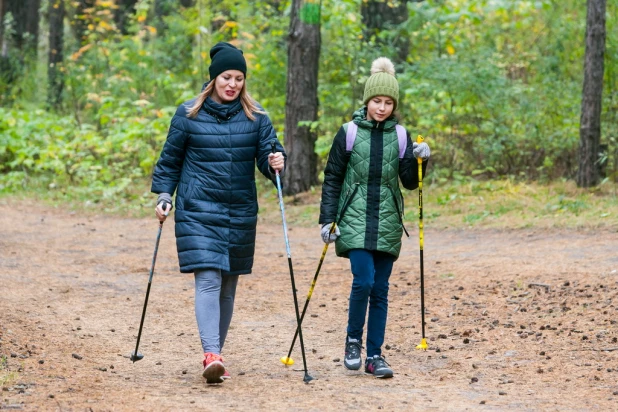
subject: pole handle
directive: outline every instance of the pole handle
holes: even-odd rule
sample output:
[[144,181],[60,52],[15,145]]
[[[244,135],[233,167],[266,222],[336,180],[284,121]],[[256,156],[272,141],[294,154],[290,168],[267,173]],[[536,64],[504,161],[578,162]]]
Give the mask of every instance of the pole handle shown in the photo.
[[[171,204],[165,201],[163,201],[162,204],[162,209],[165,211],[166,210],[168,205],[169,205]],[[168,216],[169,212],[165,212],[165,216]],[[163,223],[162,221],[161,224]]]
[[[424,142],[424,138],[420,135],[417,135],[416,143],[418,143],[419,144]],[[423,160],[423,159],[419,157],[417,160],[419,165],[422,164]]]

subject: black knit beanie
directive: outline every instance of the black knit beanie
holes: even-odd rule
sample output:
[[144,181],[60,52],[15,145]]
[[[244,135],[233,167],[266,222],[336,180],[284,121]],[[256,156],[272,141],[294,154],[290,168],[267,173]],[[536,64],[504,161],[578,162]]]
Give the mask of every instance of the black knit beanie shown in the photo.
[[212,80],[222,73],[228,70],[239,70],[246,76],[247,67],[242,51],[229,43],[224,42],[220,42],[213,46],[210,51],[211,63],[209,67],[209,71],[210,79]]

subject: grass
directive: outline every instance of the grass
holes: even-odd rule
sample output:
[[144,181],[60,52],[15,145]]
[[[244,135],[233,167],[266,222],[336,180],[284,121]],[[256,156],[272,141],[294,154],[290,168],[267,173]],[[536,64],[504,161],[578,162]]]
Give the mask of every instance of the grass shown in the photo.
[[[498,180],[486,181],[469,180],[440,184],[425,184],[423,190],[423,209],[425,228],[474,228],[513,229],[526,228],[601,229],[616,230],[618,226],[618,188],[616,184],[607,182],[593,189],[580,189],[571,181],[560,181],[547,184],[517,182],[510,180]],[[142,182],[122,193],[97,193],[84,188],[51,188],[41,184],[37,187],[30,183],[27,189],[18,193],[2,193],[0,201],[12,203],[8,199],[39,202],[61,209],[67,209],[86,214],[104,214],[127,217],[141,217],[152,216],[156,195],[149,193],[149,182]],[[297,195],[284,198],[286,217],[289,226],[317,226],[319,214],[320,188]],[[264,179],[258,179],[258,187],[261,222],[280,223],[281,217],[276,189]],[[405,204],[404,221],[407,227],[416,226],[418,219],[418,191],[404,191]]]
[[8,370],[8,358],[3,354],[0,358],[0,387],[10,386],[12,383],[16,382],[19,376],[17,372],[12,372]]
[[[424,218],[427,224],[445,228],[479,227],[501,229],[533,228],[608,229],[616,229],[618,225],[618,197],[616,193],[616,185],[605,184],[593,189],[579,189],[572,181],[555,182],[544,185],[536,183],[519,183],[508,180],[498,181],[470,181],[463,184],[454,184],[441,186],[435,185],[423,189]],[[416,220],[419,212],[408,205],[405,220]],[[416,192],[406,194],[407,205],[418,204],[418,196]]]

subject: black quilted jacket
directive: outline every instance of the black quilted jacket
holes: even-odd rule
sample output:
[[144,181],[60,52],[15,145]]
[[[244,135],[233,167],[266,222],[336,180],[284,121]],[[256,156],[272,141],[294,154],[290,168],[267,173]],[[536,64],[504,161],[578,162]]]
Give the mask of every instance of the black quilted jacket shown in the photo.
[[247,118],[239,101],[224,105],[219,104],[208,98],[196,118],[187,118],[187,111],[194,101],[188,101],[179,106],[172,119],[167,139],[153,173],[152,192],[173,194],[176,190],[175,211],[175,231],[180,269],[184,273],[206,268],[221,269],[223,274],[248,274],[252,271],[255,243],[258,207],[255,180],[255,165],[269,180],[275,178],[268,166],[268,155],[271,151],[271,141],[276,141],[277,151],[284,152],[269,118],[265,115],[256,114],[256,121]]

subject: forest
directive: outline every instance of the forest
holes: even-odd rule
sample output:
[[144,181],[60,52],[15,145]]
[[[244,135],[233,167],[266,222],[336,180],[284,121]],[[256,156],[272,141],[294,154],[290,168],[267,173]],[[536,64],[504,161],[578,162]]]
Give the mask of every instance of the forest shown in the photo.
[[0,192],[9,193],[32,190],[76,193],[91,199],[113,198],[140,203],[147,197],[148,182],[177,105],[196,96],[208,78],[209,48],[218,41],[227,41],[243,49],[248,63],[248,89],[268,112],[283,144],[296,148],[289,153],[291,164],[300,165],[285,177],[287,194],[297,194],[317,187],[334,134],[360,104],[371,61],[380,55],[390,57],[396,64],[401,93],[399,116],[411,133],[423,135],[432,148],[431,184],[445,184],[452,181],[504,179],[520,182],[576,181],[581,188],[616,184],[618,176],[618,4],[601,0],[470,0],[333,0],[0,0]]
[[[548,411],[617,410],[618,385],[618,0],[0,0],[0,410],[109,410],[394,411],[437,410]],[[168,164],[185,166],[199,184],[163,188],[181,193],[166,221],[162,207],[173,199],[151,193],[152,179],[168,172],[155,169],[178,105],[196,97],[209,80],[210,48],[222,40],[243,50],[247,66],[247,78],[234,74],[228,84],[243,82],[268,114],[287,155],[285,172],[272,182],[259,173],[253,186],[253,144],[238,158],[219,148],[250,133],[220,133],[222,144],[192,144],[190,154],[207,154],[209,170],[193,169],[186,156],[167,156]],[[395,182],[397,161],[367,164],[372,172],[374,208],[352,188],[334,225],[319,225],[324,171],[334,136],[361,106],[372,62],[383,55],[394,62],[400,92],[396,115],[412,137],[423,136],[431,149],[426,174],[389,209],[381,194]],[[201,332],[196,326],[198,276],[180,272],[181,256],[211,255],[216,249],[220,262],[252,261],[235,295],[221,292],[223,281],[211,288],[218,305],[201,305],[216,328],[221,305],[235,312],[224,347],[226,383],[208,384]],[[370,273],[362,283],[372,288],[368,304],[389,315],[381,347],[393,380],[366,368],[378,360],[364,346],[366,369],[349,370],[346,364],[350,311],[358,268]],[[343,208],[359,203],[358,221],[376,211],[380,217],[360,230],[401,245],[401,249],[366,265],[338,258],[342,238],[329,247],[332,236],[357,229],[342,222]],[[186,238],[203,238],[195,228],[225,242],[183,247]],[[235,180],[220,178],[228,165],[244,172]],[[375,265],[387,267],[381,286],[376,288]],[[222,273],[205,260],[196,273]],[[194,215],[182,202],[195,193]],[[215,113],[199,113],[215,127]],[[369,308],[367,327],[378,323]],[[202,141],[214,135],[195,131]],[[220,184],[201,187],[200,179]],[[240,232],[256,234],[246,242]],[[237,181],[251,188],[238,191]],[[268,174],[263,155],[260,170]]]

